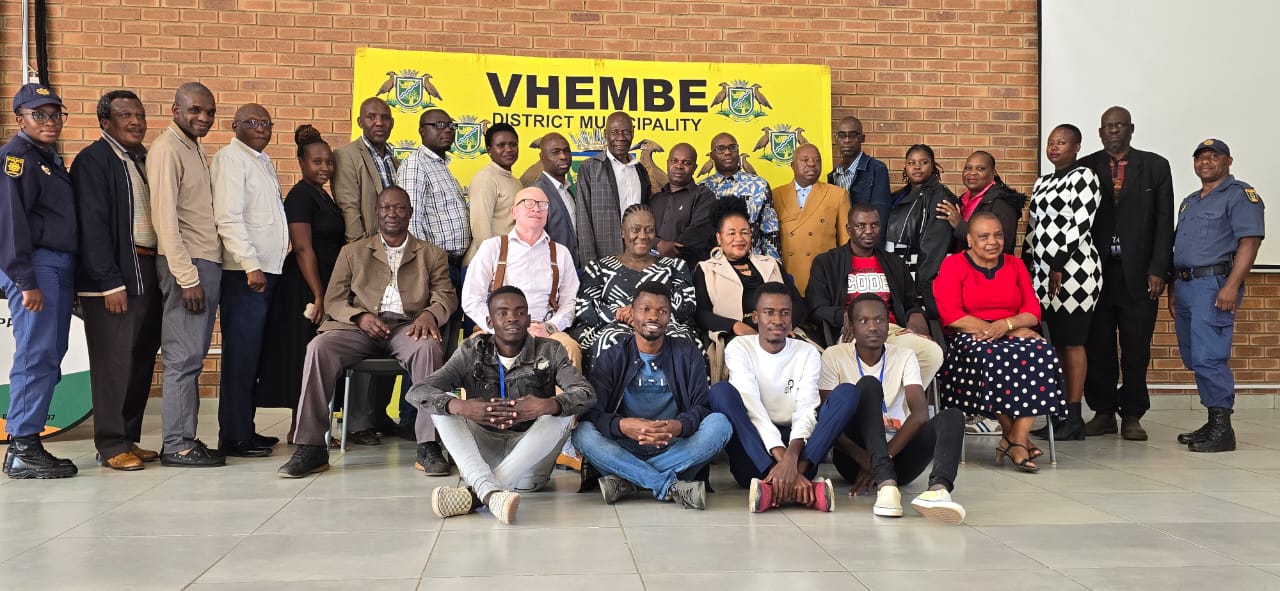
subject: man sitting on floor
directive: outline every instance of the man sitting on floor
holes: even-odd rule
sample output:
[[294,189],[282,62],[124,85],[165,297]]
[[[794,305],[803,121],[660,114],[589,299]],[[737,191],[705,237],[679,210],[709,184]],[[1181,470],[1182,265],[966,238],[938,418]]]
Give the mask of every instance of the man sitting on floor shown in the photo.
[[[448,319],[459,303],[449,278],[446,253],[436,246],[412,237],[407,230],[413,212],[406,191],[394,185],[381,190],[377,204],[379,234],[345,245],[339,255],[325,297],[324,307],[329,319],[319,327],[320,334],[307,345],[294,439],[297,446],[291,460],[278,470],[282,477],[297,478],[329,469],[327,432],[330,418],[329,402],[345,369],[369,357],[392,354],[407,369],[414,383],[421,382],[441,365],[443,355],[439,323]],[[423,461],[424,448],[432,448],[447,475],[449,465],[443,462],[429,416],[420,415],[415,426],[419,441],[419,462]]]
[[[873,513],[880,516],[901,517],[902,509],[898,485],[910,483],[932,462],[929,489],[912,501],[911,506],[926,517],[950,524],[959,524],[965,519],[965,509],[951,500],[949,491],[954,488],[964,433],[964,416],[957,408],[946,408],[930,419],[923,389],[919,362],[911,349],[886,342],[890,328],[887,304],[876,293],[863,293],[849,305],[845,324],[852,332],[856,342],[832,346],[823,353],[819,392],[823,398],[854,388],[858,389],[859,403],[856,413],[836,442],[832,461],[842,476],[853,485],[850,494],[864,494],[878,487]],[[893,437],[885,444],[886,433]]]
[[730,378],[711,387],[711,408],[727,417],[735,432],[727,447],[731,472],[739,485],[750,489],[750,511],[761,512],[789,501],[823,511],[832,511],[835,498],[830,479],[816,479],[818,466],[856,411],[858,403],[857,390],[852,388],[833,393],[819,409],[818,379],[821,367],[819,351],[810,343],[786,337],[792,331],[792,292],[782,283],[768,282],[759,289],[753,318],[760,334],[735,337],[725,349],[725,362]]
[[[563,346],[551,339],[533,336],[530,331],[529,307],[523,291],[511,286],[501,286],[489,294],[486,324],[494,329],[492,334],[480,334],[465,340],[444,367],[411,389],[406,398],[419,409],[420,416],[431,416],[443,442],[450,451],[466,487],[436,487],[431,494],[432,511],[442,518],[468,514],[483,504],[503,524],[513,523],[521,492],[534,492],[547,485],[558,453],[568,437],[575,416],[596,404],[592,387],[570,361]],[[466,400],[450,394],[460,387],[466,392]]]
[[604,352],[594,363],[590,378],[598,397],[594,408],[587,411],[573,435],[574,445],[603,476],[598,482],[606,504],[612,504],[635,493],[638,488],[649,489],[657,500],[674,501],[684,508],[705,509],[705,485],[695,475],[722,449],[732,434],[731,427],[724,415],[712,412],[707,398],[708,382],[706,367],[697,345],[685,339],[665,340],[665,331],[671,316],[671,294],[666,285],[658,282],[640,283],[632,301],[630,323],[635,335]]

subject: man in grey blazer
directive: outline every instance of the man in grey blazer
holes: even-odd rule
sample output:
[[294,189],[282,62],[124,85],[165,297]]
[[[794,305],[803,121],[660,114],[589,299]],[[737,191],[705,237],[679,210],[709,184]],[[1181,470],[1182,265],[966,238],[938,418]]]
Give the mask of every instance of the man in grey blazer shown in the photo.
[[565,245],[576,260],[578,247],[577,233],[575,228],[576,206],[574,195],[568,184],[567,175],[572,163],[572,152],[568,142],[560,133],[550,132],[539,141],[540,155],[543,171],[530,186],[539,188],[548,196],[550,204],[546,221],[545,230],[553,241]]
[[576,222],[578,245],[578,259],[583,263],[622,252],[621,213],[631,205],[649,201],[651,189],[648,172],[630,153],[634,130],[632,118],[621,111],[610,114],[606,123],[606,151],[582,162],[579,168]]
[[333,197],[341,209],[345,225],[345,239],[350,242],[374,235],[377,231],[376,199],[381,190],[393,184],[398,164],[387,141],[395,124],[389,106],[381,98],[371,97],[362,102],[357,123],[364,134],[358,139],[334,151],[336,167],[332,182]]

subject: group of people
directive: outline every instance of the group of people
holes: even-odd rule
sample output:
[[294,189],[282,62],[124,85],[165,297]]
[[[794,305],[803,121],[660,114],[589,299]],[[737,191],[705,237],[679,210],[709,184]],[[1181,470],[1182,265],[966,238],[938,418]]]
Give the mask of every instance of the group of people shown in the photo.
[[[170,125],[145,149],[146,109],[131,91],[109,91],[97,105],[102,137],[77,155],[68,174],[54,146],[66,116],[57,94],[34,83],[21,88],[13,101],[20,132],[2,148],[6,175],[0,182],[0,279],[11,309],[16,341],[4,472],[13,479],[74,476],[75,464],[48,454],[38,439],[66,347],[72,305],[79,296],[89,348],[98,460],[110,469],[137,470],[152,459],[177,467],[221,466],[228,458],[269,456],[279,440],[256,433],[256,407],[293,407],[292,455],[278,472],[293,479],[329,469],[331,405],[345,370],[370,356],[397,358],[411,382],[397,426],[384,416],[390,385],[376,379],[362,387],[344,413],[353,443],[378,444],[380,433],[402,433],[418,443],[415,467],[432,476],[449,475],[455,463],[464,485],[434,488],[431,508],[445,518],[485,508],[504,523],[514,521],[521,493],[543,488],[567,441],[584,461],[584,479],[612,504],[643,490],[688,509],[705,507],[708,464],[722,451],[755,512],[793,502],[827,512],[834,508],[835,486],[817,473],[828,457],[855,494],[874,494],[876,515],[902,516],[900,489],[931,465],[927,489],[910,503],[918,512],[949,524],[964,521],[964,508],[951,499],[968,415],[998,422],[997,457],[1028,473],[1039,470],[1031,429],[1035,416],[1048,415],[1058,439],[1113,433],[1145,440],[1139,419],[1149,405],[1145,377],[1158,297],[1168,285],[1184,362],[1194,371],[1210,422],[1180,437],[1194,451],[1232,450],[1231,316],[1263,235],[1261,198],[1229,173],[1230,149],[1218,139],[1197,145],[1193,161],[1204,186],[1182,202],[1176,234],[1168,161],[1129,146],[1134,127],[1127,110],[1114,106],[1101,117],[1102,152],[1077,160],[1083,134],[1063,124],[1049,136],[1045,152],[1056,171],[1037,180],[1030,199],[1002,183],[992,154],[976,151],[965,163],[959,197],[948,189],[929,145],[908,148],[899,189],[890,187],[887,165],[865,153],[862,121],[846,116],[833,134],[840,160],[826,178],[818,147],[804,143],[793,153],[793,181],[776,187],[744,169],[736,137],[720,132],[709,145],[714,173],[696,183],[698,150],[683,142],[669,150],[665,184],[633,155],[633,118],[619,111],[606,118],[606,147],[571,175],[572,150],[558,132],[537,139],[542,174],[525,184],[511,174],[522,144],[515,127],[496,123],[484,132],[490,163],[464,188],[449,168],[457,124],[440,108],[421,113],[420,147],[400,162],[387,143],[395,122],[385,101],[369,97],[359,107],[360,138],[334,151],[309,124],[294,131],[301,179],[282,201],[275,165],[265,153],[275,123],[262,105],[241,105],[230,124],[236,138],[209,159],[200,141],[214,125],[217,104],[210,89],[193,81],[176,90]],[[218,446],[210,448],[196,437],[197,385],[219,310],[222,340]],[[138,447],[156,349],[163,360],[163,446],[159,453]],[[944,403],[931,417],[923,390],[936,379]],[[1026,203],[1030,212],[1021,260],[1013,247]],[[1085,424],[1080,403],[1086,396],[1096,416]]]

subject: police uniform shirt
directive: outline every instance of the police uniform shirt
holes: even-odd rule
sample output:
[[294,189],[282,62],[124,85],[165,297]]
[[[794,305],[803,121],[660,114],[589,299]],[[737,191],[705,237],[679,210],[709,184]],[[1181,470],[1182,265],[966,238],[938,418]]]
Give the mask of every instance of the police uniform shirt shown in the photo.
[[1264,237],[1264,206],[1262,200],[1250,185],[1230,175],[1202,199],[1198,190],[1186,197],[1179,207],[1174,244],[1173,264],[1176,270],[1208,266],[1228,262],[1237,249],[1239,240],[1245,237]]
[[0,270],[23,291],[38,289],[31,259],[32,252],[39,248],[75,254],[78,244],[74,195],[70,177],[57,154],[50,149],[40,148],[20,132],[0,149],[0,158],[4,164],[4,173],[0,178]]

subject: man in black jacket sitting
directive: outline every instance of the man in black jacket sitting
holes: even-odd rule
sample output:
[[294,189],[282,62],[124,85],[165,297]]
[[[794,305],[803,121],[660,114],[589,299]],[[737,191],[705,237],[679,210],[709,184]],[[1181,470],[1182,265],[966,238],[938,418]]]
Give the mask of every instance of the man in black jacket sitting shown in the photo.
[[890,326],[888,342],[915,352],[919,362],[923,383],[927,385],[942,365],[943,354],[940,346],[932,340],[914,282],[901,258],[886,252],[876,244],[881,231],[880,215],[873,204],[859,203],[852,206],[849,214],[848,229],[850,240],[847,245],[837,247],[817,256],[814,261],[806,301],[811,317],[821,324],[832,336],[829,345],[853,340],[844,322],[846,309],[849,302],[863,293],[874,293],[884,299],[890,311]]
[[635,336],[605,351],[594,363],[590,380],[597,394],[596,405],[585,413],[573,436],[574,445],[604,476],[598,480],[605,503],[612,504],[642,488],[651,490],[656,499],[675,502],[685,508],[700,509],[705,508],[705,484],[692,476],[723,448],[733,433],[726,416],[710,411],[707,374],[699,347],[683,339],[665,340],[665,331],[671,316],[670,292],[663,283],[648,282],[638,285],[631,308],[631,324]]

